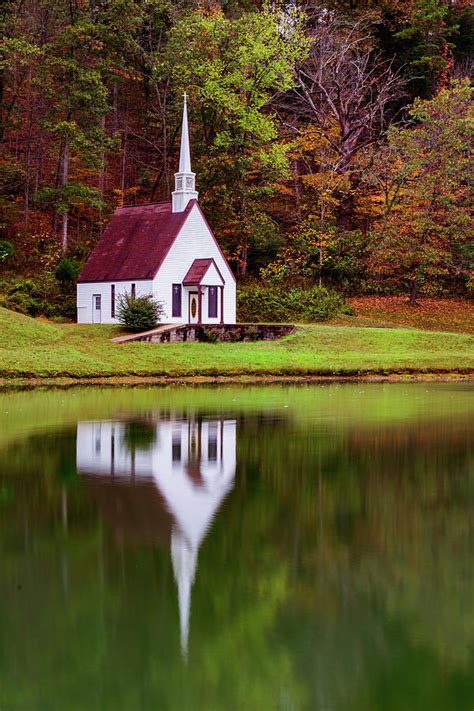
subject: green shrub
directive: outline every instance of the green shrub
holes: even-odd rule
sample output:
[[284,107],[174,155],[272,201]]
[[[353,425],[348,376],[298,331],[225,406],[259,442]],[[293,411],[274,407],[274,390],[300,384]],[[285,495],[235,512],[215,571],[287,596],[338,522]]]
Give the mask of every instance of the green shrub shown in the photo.
[[127,327],[130,330],[136,332],[145,331],[154,328],[164,314],[162,303],[154,299],[152,295],[148,295],[136,297],[128,293],[123,293],[118,298],[118,302],[117,317],[120,323]]
[[0,240],[0,262],[5,262],[13,257],[15,251],[14,246],[12,242],[8,240]]
[[245,329],[231,329],[224,332],[222,340],[226,342],[235,343],[242,341]]
[[219,340],[221,340],[221,329],[214,327],[201,327],[199,330],[199,340],[203,342],[211,343],[215,343]]
[[298,285],[289,286],[279,285],[268,285],[256,283],[244,286],[238,289],[237,301],[238,305],[238,321],[243,322],[279,322],[283,323],[292,322],[313,322],[329,320],[340,313],[351,313],[350,308],[341,295],[324,287],[310,286],[306,287]]
[[201,326],[198,332],[198,340],[202,342],[212,343],[223,342],[230,342],[255,341],[263,339],[263,332],[256,326],[244,326],[228,329],[221,326]]
[[58,262],[55,273],[56,278],[61,284],[63,288],[75,282],[78,276],[80,269],[78,262],[74,258],[64,257]]
[[31,316],[43,315],[49,318],[74,319],[76,314],[76,301],[74,285],[70,284],[68,290],[61,289],[59,283],[53,274],[49,272],[34,278],[28,278],[14,277],[0,282],[0,291],[2,295],[2,305],[12,310]]
[[245,331],[245,335],[248,339],[250,341],[256,341],[260,339],[261,335],[257,327],[248,327]]

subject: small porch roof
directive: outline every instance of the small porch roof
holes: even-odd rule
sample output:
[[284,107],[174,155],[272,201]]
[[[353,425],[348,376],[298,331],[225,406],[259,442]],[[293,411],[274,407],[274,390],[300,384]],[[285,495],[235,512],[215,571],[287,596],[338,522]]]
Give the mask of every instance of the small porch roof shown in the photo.
[[204,258],[202,259],[195,259],[188,271],[183,280],[183,286],[196,286],[201,284],[211,266],[213,266],[217,275],[220,280],[222,285],[224,285],[225,281],[213,258]]

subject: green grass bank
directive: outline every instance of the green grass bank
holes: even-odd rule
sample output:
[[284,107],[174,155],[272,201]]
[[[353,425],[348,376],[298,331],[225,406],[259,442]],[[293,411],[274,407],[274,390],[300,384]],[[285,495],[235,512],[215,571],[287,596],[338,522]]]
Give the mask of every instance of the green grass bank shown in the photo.
[[274,342],[208,344],[202,343],[155,344],[137,343],[118,345],[109,341],[120,332],[116,327],[96,326],[59,325],[34,319],[0,308],[0,378],[29,378],[168,377],[270,376],[359,375],[402,373],[439,373],[474,372],[474,336],[467,334],[432,332],[403,328],[366,328],[343,326],[302,325],[290,336]]

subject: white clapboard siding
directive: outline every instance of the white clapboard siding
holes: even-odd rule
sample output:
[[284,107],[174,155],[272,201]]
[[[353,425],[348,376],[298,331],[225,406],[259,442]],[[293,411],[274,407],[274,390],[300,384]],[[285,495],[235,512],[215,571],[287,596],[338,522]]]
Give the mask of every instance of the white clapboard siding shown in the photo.
[[[224,282],[224,322],[230,324],[236,322],[236,284],[232,273],[198,207],[194,205],[159,270],[154,280],[140,280],[82,283],[77,284],[77,319],[80,324],[90,323],[117,324],[118,320],[111,315],[111,287],[115,284],[116,310],[119,295],[124,292],[130,293],[134,282],[137,296],[151,294],[162,303],[164,310],[162,321],[166,323],[186,323],[191,321],[189,311],[189,293],[197,291],[197,287],[182,287],[182,312],[180,317],[172,317],[172,284],[181,284],[195,259],[213,258],[217,267],[211,264],[202,281],[202,323],[221,323],[221,287]],[[218,286],[218,314],[215,319],[208,316],[208,286]],[[93,298],[96,294],[101,296],[100,320],[94,320]]]
[[116,313],[118,305],[118,296],[125,292],[131,293],[132,289],[132,284],[135,284],[136,296],[149,295],[153,293],[153,282],[150,280],[137,280],[133,281],[104,282],[90,283],[77,283],[77,322],[80,324],[93,323],[93,298],[96,294],[101,296],[101,318],[100,323],[105,324],[119,324],[118,319],[111,316],[111,286],[115,284]]
[[[172,317],[172,284],[182,284],[184,278],[195,259],[213,258],[225,281],[224,292],[224,323],[236,323],[236,286],[234,278],[198,207],[194,205],[155,278],[153,284],[153,295],[163,303],[165,312],[164,321],[181,323],[190,321],[188,312],[189,296],[189,291],[196,291],[198,287],[183,287],[182,300],[182,317]],[[218,317],[213,319],[208,318],[207,288],[204,286],[202,305],[202,323],[220,323],[220,289],[218,296]],[[202,284],[219,286],[222,282],[220,278],[212,284],[206,274]]]

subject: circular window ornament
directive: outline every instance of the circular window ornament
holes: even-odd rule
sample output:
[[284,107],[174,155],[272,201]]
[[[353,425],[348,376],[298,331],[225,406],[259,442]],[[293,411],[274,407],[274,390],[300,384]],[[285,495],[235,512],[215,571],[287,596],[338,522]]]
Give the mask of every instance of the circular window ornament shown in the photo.
[[197,311],[197,300],[194,296],[191,301],[191,315],[193,319],[196,317]]

